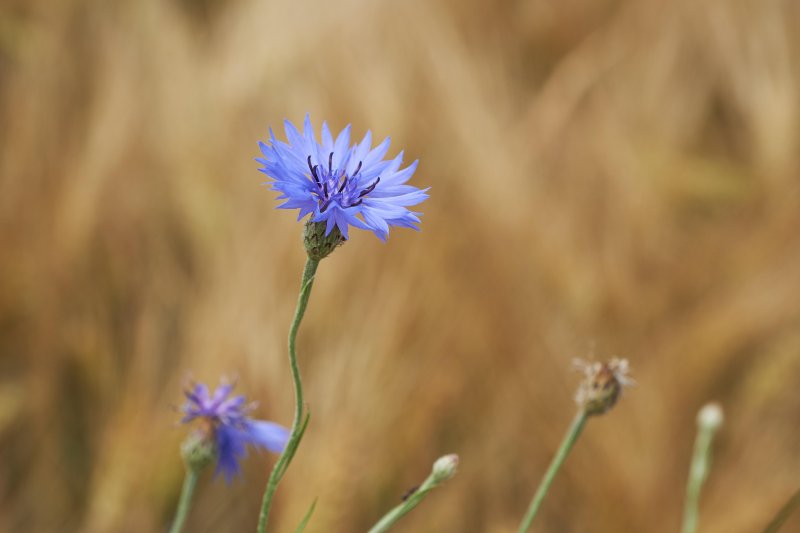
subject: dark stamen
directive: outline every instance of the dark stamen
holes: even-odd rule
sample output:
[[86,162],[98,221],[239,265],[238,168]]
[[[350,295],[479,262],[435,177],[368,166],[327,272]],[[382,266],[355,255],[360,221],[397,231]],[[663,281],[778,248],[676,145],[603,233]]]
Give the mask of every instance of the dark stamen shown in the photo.
[[323,187],[324,197],[328,198],[328,191],[327,182],[326,180],[323,184]]
[[332,151],[329,155],[329,174],[333,173],[332,172],[332,163],[333,153]]
[[320,186],[320,181],[318,177],[316,169],[317,169],[317,166],[312,166],[311,161],[311,156],[309,155],[307,159],[308,166],[315,181],[318,186]]
[[362,166],[362,162],[360,160],[355,171],[352,175],[353,177],[357,175],[360,170]]
[[350,204],[348,207],[352,207],[360,205],[363,201],[363,200],[364,199],[360,198],[355,202]]
[[341,193],[347,184],[348,180],[347,176],[345,176],[338,190],[338,193]]
[[323,213],[327,208],[330,204],[332,200],[331,197],[324,202],[320,208],[320,213]]
[[373,191],[377,185],[380,181],[381,177],[378,177],[375,182],[374,182],[369,186],[366,189],[362,190],[358,197],[361,198]]

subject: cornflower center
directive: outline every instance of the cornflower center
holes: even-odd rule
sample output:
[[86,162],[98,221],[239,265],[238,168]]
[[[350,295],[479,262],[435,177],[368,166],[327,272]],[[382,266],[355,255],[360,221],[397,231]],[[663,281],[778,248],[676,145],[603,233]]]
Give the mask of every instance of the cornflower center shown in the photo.
[[312,165],[310,154],[306,160],[316,187],[313,193],[316,195],[321,212],[325,212],[332,202],[336,202],[343,208],[348,208],[360,205],[366,195],[373,191],[380,181],[380,176],[371,184],[360,190],[357,179],[363,163],[359,161],[354,173],[349,177],[343,169],[332,169],[333,151],[329,155],[327,169],[319,165]]

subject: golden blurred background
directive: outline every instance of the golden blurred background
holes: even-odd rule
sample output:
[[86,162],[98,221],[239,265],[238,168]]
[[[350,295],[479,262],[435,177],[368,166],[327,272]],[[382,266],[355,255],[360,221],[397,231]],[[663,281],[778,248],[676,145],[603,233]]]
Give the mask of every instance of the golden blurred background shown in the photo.
[[[294,400],[284,344],[305,257],[293,212],[281,211],[257,170],[258,143],[286,117],[298,124],[308,111],[317,129],[325,119],[336,132],[350,122],[358,139],[369,129],[421,164],[411,183],[432,187],[420,233],[395,229],[386,245],[361,230],[321,265],[298,344],[313,422],[279,493],[271,522],[276,532],[292,531],[316,496],[319,501],[308,532],[363,532],[425,476],[436,457],[453,451],[461,456],[460,473],[400,523],[397,532],[513,532],[572,416],[579,375],[571,370],[573,357],[629,357],[637,384],[610,414],[591,421],[536,519],[537,532],[675,532],[679,526],[697,409],[710,399],[719,401],[727,413],[701,504],[701,532],[759,532],[800,481],[800,3],[790,0],[640,0],[329,2],[232,0],[4,0],[0,17],[0,531],[163,532],[171,521],[184,471],[177,449],[187,430],[177,424],[182,387],[190,377],[215,385],[220,376],[238,377],[238,391],[260,402],[254,415],[290,425]],[[188,532],[254,531],[262,489],[275,456],[251,452],[241,478],[230,486],[208,474],[201,481]]]

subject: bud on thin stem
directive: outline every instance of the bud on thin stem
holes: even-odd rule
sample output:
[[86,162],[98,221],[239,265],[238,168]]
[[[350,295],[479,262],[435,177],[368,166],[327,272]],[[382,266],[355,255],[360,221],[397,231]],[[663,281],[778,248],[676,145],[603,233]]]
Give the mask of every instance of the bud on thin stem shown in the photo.
[[721,427],[723,420],[723,413],[721,408],[718,404],[713,403],[705,405],[699,412],[697,419],[698,429],[687,487],[682,533],[695,533],[698,519],[700,491],[710,468],[711,446],[715,432]]
[[451,478],[455,475],[459,460],[457,454],[449,454],[438,459],[434,464],[431,473],[421,486],[407,496],[402,503],[393,509],[371,528],[368,533],[382,533],[389,530],[392,526],[421,502],[430,491]]

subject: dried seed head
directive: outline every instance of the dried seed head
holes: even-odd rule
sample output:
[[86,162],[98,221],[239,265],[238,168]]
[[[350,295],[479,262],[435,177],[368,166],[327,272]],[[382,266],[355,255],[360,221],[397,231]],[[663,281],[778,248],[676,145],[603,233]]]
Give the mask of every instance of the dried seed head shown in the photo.
[[585,378],[580,384],[575,397],[575,401],[584,412],[590,416],[603,414],[609,410],[615,405],[621,394],[623,387],[632,385],[633,381],[628,377],[629,365],[626,359],[614,358],[607,363],[595,362],[591,363],[577,359],[574,364],[584,372]]

